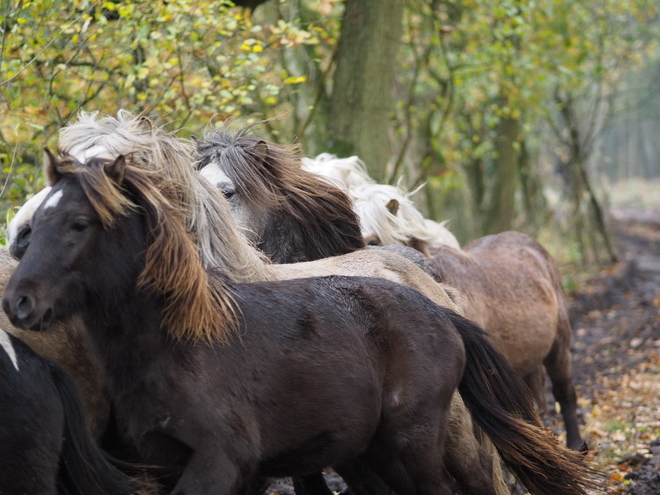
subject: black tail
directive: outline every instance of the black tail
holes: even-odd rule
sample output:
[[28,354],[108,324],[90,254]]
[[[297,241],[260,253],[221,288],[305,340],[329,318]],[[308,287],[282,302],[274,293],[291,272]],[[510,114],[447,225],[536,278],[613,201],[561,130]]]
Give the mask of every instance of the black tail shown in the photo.
[[534,407],[531,395],[525,384],[513,370],[507,360],[486,340],[484,331],[479,326],[455,313],[447,310],[447,315],[462,337],[466,351],[467,363],[459,388],[462,397],[474,419],[493,442],[505,464],[532,495],[586,495],[588,490],[598,489],[593,470],[588,467],[584,455],[570,450],[559,443],[550,432],[544,428]]
[[128,495],[136,493],[145,486],[127,476],[111,465],[106,459],[103,452],[93,441],[87,431],[83,410],[78,391],[72,379],[63,371],[59,368],[51,365],[51,373],[62,402],[65,416],[64,439],[58,475],[58,493],[62,493],[74,495]]

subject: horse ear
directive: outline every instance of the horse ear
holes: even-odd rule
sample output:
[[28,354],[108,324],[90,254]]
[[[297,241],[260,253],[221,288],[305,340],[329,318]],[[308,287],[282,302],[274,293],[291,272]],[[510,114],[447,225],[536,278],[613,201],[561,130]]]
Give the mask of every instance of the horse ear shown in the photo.
[[260,139],[254,146],[251,153],[258,157],[262,162],[267,162],[268,152],[268,145],[266,141]]
[[191,138],[195,145],[198,145],[202,143],[202,141],[194,135],[191,135]]
[[123,155],[119,155],[114,162],[106,164],[104,167],[105,174],[119,186],[123,182],[126,165],[125,158]]
[[145,117],[141,117],[138,122],[138,128],[146,132],[151,132],[153,129],[153,124],[149,118]]
[[44,171],[48,185],[52,186],[60,179],[62,175],[57,169],[57,158],[53,154],[47,146],[44,149],[43,161],[44,165]]
[[398,211],[399,207],[399,201],[395,199],[391,199],[386,205],[386,207],[390,212],[392,215],[396,215]]

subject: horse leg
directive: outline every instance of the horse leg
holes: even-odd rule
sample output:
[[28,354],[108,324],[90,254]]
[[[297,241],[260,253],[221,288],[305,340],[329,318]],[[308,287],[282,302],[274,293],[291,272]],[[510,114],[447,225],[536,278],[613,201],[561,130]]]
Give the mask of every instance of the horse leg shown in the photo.
[[347,485],[349,487],[341,493],[344,495],[389,495],[393,493],[386,484],[372,471],[364,460],[359,458],[334,467],[334,470],[340,475]]
[[[250,468],[246,467],[241,468],[223,451],[215,451],[213,452],[196,452],[189,461],[181,477],[173,490],[171,495],[236,495],[248,493],[252,484],[254,476],[254,466]],[[243,467],[248,463],[240,463]]]
[[544,361],[545,366],[553,386],[553,392],[555,399],[559,402],[561,413],[563,417],[567,438],[567,443],[568,447],[574,450],[579,450],[583,448],[584,442],[580,435],[577,418],[577,398],[571,375],[571,368],[569,346],[569,340],[560,338],[555,341],[555,342],[550,352]]
[[536,369],[524,377],[522,378],[530,390],[535,401],[540,415],[545,421],[548,417],[548,404],[545,387],[545,370],[543,365],[539,365]]
[[[446,483],[446,471],[443,465],[443,444],[445,433],[447,412],[436,411],[436,418],[419,421],[422,413],[416,415],[409,411],[414,421],[401,418],[397,421],[385,419],[367,452],[362,456],[370,470],[386,483],[398,495],[452,495]],[[346,472],[344,466],[344,474],[352,474]]]
[[[461,493],[485,495],[509,495],[509,491],[504,481],[499,460],[496,449],[485,435],[480,435],[481,439],[477,439],[471,417],[458,393],[455,393],[452,399],[448,425],[446,447],[444,457],[447,470],[458,484]],[[490,445],[490,454],[483,446]]]
[[325,479],[321,473],[315,473],[317,474],[293,478],[293,484],[296,495],[334,495],[327,485]]

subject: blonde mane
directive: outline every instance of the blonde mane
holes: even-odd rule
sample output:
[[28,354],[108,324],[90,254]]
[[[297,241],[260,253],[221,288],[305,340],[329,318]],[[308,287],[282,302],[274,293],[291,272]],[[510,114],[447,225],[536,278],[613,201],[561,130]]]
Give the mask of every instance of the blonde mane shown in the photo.
[[192,144],[173,135],[156,126],[146,117],[136,116],[125,110],[119,110],[117,117],[99,116],[98,112],[91,113],[81,112],[76,120],[61,130],[59,144],[61,152],[72,156],[83,163],[93,156],[109,159],[125,156],[128,164],[135,168],[160,174],[176,200],[186,212],[186,227],[196,246],[203,266],[207,269],[218,268],[231,280],[237,282],[269,279],[263,256],[251,248],[236,228],[229,207],[221,193],[193,169]]
[[[225,341],[236,321],[236,304],[222,281],[216,277],[211,278],[201,263],[197,247],[186,226],[186,218],[179,204],[178,189],[163,171],[148,170],[126,163],[120,185],[106,174],[105,167],[112,161],[102,158],[93,158],[83,165],[74,158],[65,155],[62,160],[55,163],[55,170],[61,175],[74,175],[106,229],[113,228],[120,217],[125,217],[138,208],[146,215],[149,228],[147,235],[148,245],[145,266],[138,280],[138,288],[164,296],[166,303],[163,311],[162,324],[173,338],[208,342]],[[139,197],[136,204],[127,195],[128,190]]]
[[[351,193],[355,199],[354,207],[360,219],[365,238],[372,234],[377,236],[383,245],[398,244],[409,245],[413,240],[422,245],[422,250],[432,250],[443,244],[460,250],[460,245],[455,237],[445,226],[446,222],[438,223],[423,217],[410,198],[411,193],[405,192],[401,187],[378,184],[368,184],[352,189]],[[392,204],[396,204],[391,209],[387,206]]]
[[303,170],[317,174],[323,177],[334,185],[348,191],[352,189],[363,185],[376,183],[368,174],[365,164],[356,155],[348,158],[337,158],[334,154],[322,153],[313,159],[304,157],[301,160]]

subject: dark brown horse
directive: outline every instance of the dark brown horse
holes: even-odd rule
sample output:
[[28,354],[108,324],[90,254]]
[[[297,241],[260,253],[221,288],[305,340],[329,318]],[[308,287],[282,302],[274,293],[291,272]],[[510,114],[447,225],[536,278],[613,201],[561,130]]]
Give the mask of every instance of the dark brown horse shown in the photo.
[[474,418],[498,446],[504,459],[533,494],[586,494],[585,470],[582,457],[559,446],[540,424],[525,388],[503,358],[487,342],[477,326],[404,286],[377,279],[333,277],[242,284],[229,282],[202,267],[195,244],[186,230],[184,206],[168,179],[116,160],[93,159],[83,166],[69,158],[46,163],[53,190],[33,216],[31,244],[4,292],[3,307],[15,324],[23,328],[44,328],[79,311],[106,372],[119,423],[149,461],[179,472],[174,494],[240,494],[258,477],[308,474],[332,465],[358,491],[364,473],[374,473],[399,495],[445,493],[442,453],[450,400],[457,385]]

